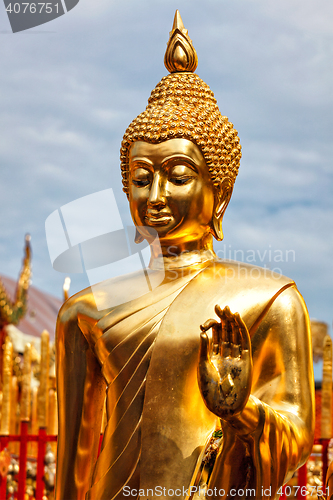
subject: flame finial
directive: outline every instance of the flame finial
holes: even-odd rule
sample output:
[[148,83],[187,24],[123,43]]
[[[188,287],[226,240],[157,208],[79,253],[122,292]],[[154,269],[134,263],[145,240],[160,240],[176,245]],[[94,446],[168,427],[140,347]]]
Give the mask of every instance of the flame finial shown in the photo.
[[170,73],[179,72],[194,72],[197,66],[198,61],[196,52],[188,35],[188,30],[185,29],[179,11],[176,9],[173,26],[167,46],[164,61],[166,68]]

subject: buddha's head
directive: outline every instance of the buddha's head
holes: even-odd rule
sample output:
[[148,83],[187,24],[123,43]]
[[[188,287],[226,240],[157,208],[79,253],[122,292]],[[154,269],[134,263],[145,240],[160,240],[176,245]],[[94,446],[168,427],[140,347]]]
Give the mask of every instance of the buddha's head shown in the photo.
[[197,56],[177,10],[165,57],[165,66],[172,73],[162,79],[152,92],[145,111],[132,121],[124,134],[121,150],[121,165],[124,191],[129,198],[132,216],[137,226],[148,225],[154,226],[161,238],[168,234],[172,240],[173,233],[181,237],[195,235],[199,232],[212,233],[217,240],[222,240],[222,219],[232,193],[234,182],[238,172],[241,155],[241,149],[237,132],[225,116],[221,115],[212,91],[194,72],[197,64]]

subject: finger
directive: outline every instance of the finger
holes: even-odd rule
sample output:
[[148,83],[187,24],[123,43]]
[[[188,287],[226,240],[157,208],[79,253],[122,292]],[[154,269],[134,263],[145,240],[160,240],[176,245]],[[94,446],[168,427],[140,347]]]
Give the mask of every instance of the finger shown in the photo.
[[222,313],[220,317],[221,321],[221,342],[225,343],[223,344],[228,344],[230,339],[229,340],[228,331],[227,318],[224,310]]
[[251,349],[251,342],[248,330],[244,322],[238,313],[236,313],[235,318],[237,322],[239,330],[240,341],[239,341],[242,350],[249,349]]
[[200,360],[204,361],[208,361],[209,359],[209,343],[210,345],[209,339],[207,333],[203,331],[200,335],[199,357]]
[[218,324],[217,321],[213,319],[209,319],[202,325],[200,325],[201,330],[204,332],[208,330],[215,325]]
[[231,340],[232,344],[237,345],[241,344],[240,343],[239,326],[237,321],[235,317],[233,315],[230,320],[231,332]]
[[230,306],[226,306],[223,311],[227,316],[230,316],[232,314],[229,307]]
[[226,342],[232,342],[232,331],[233,315],[230,310],[228,306],[227,305],[224,309],[225,323],[225,333],[224,337]]
[[230,354],[230,337],[229,333],[228,320],[224,311],[223,310],[223,314],[221,314],[221,325],[219,341],[220,350],[220,354],[223,358],[227,358]]
[[213,350],[213,354],[217,354],[219,353],[219,349],[221,336],[221,324],[217,323],[216,324],[212,326],[212,332]]
[[220,319],[221,319],[222,314],[223,316],[223,311],[219,305],[217,303],[215,306],[215,312]]
[[231,327],[232,332],[231,335],[231,357],[235,358],[239,358],[241,354],[241,349],[240,340],[241,338],[239,334],[239,327],[234,317],[232,318]]

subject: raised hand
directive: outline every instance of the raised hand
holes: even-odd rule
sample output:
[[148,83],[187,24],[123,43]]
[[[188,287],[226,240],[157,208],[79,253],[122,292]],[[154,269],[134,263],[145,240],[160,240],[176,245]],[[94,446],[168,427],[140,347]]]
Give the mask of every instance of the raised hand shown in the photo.
[[[251,344],[249,333],[246,326],[238,313],[232,314],[228,306],[222,309],[216,304],[215,311],[220,321],[210,319],[200,326],[202,331],[201,336],[198,370],[198,384],[205,403],[209,410],[221,418],[227,419],[243,410],[250,395],[252,378],[252,367]],[[212,339],[208,337],[207,332],[212,328]]]

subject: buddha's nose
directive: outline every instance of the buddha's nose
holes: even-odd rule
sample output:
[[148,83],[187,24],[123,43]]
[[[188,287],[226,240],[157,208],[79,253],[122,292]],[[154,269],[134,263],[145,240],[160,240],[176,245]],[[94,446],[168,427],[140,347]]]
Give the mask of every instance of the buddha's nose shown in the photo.
[[164,206],[166,204],[165,191],[165,184],[161,175],[157,172],[155,172],[153,180],[151,187],[148,201],[148,205],[155,206],[155,207],[160,205]]

